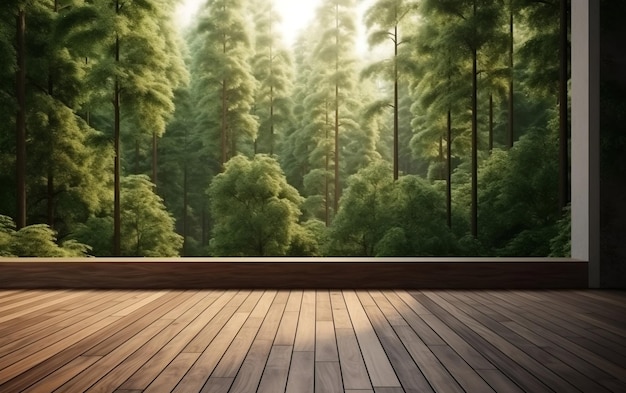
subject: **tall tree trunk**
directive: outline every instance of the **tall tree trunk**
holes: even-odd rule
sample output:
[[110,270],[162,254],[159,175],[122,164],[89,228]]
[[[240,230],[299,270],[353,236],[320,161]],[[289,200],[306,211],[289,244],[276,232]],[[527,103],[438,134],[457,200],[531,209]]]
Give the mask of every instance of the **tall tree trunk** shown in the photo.
[[[478,147],[478,141],[477,96],[477,50],[475,46],[472,49],[472,117],[471,154],[472,158],[471,167],[472,178],[471,183],[471,235],[476,239],[478,235],[478,225],[477,221],[478,211],[477,182],[478,162],[478,157],[477,153]],[[474,1],[473,10],[474,15],[476,15],[476,1]]]
[[330,126],[329,115],[328,100],[325,103],[325,128],[326,132],[325,139],[326,143],[325,150],[325,221],[326,227],[330,227],[330,206],[329,185],[330,157],[330,153],[328,149],[329,133]]
[[155,186],[156,188],[157,184],[158,178],[157,179],[158,173],[158,141],[157,134],[153,132],[152,139],[152,182]]
[[560,0],[560,27],[559,50],[560,65],[559,98],[559,207],[561,211],[570,202],[569,157],[569,143],[568,98],[568,89],[567,85],[568,81],[568,21],[567,21],[569,5],[567,0]]
[[270,15],[269,17],[270,21],[269,25],[270,33],[270,37],[272,37],[270,41],[269,53],[270,71],[270,116],[270,147],[269,151],[270,155],[274,154],[275,133],[274,126],[274,84],[273,55],[273,10],[271,1],[270,3],[270,10],[269,8]]
[[[121,162],[120,157],[121,153],[120,148],[120,87],[119,80],[116,76],[114,84],[114,148],[115,157],[114,166],[114,220],[113,243],[113,256],[121,256],[121,189],[120,180]],[[119,64],[120,58],[120,43],[119,36],[116,36],[115,45],[115,62]],[[116,0],[116,11],[119,11],[119,2]]]
[[512,149],[515,137],[514,130],[514,24],[513,5],[511,0],[510,5],[510,31],[509,54],[509,66],[510,74],[509,78],[508,117],[508,147]]
[[494,139],[494,127],[493,106],[493,95],[494,94],[490,93],[489,98],[489,152],[491,153],[493,149]]
[[447,115],[447,136],[446,169],[446,191],[447,213],[447,224],[450,229],[452,226],[452,189],[451,185],[452,165],[451,151],[452,137],[452,130],[451,111],[449,108]]
[[[397,63],[398,51],[398,26],[396,22],[394,26],[394,33],[393,37],[394,47],[394,105],[393,103],[394,111],[394,123],[393,162],[393,177],[396,181],[399,177],[399,115],[398,82],[398,67]],[[396,10],[396,20],[397,18],[397,8]]]
[[183,169],[183,243],[182,256],[188,256],[188,168],[187,163],[185,158]]
[[[54,228],[54,223],[55,219],[54,215],[55,205],[54,178],[54,163],[53,159],[54,155],[55,140],[54,135],[54,124],[50,124],[49,141],[50,154],[48,159],[47,182],[47,223],[50,228]],[[54,85],[51,67],[50,65],[48,76],[48,93],[51,98],[54,94]],[[48,119],[52,119],[53,113]]]
[[226,124],[227,105],[226,94],[226,85],[227,81],[224,79],[222,82],[222,90],[221,105],[222,103],[221,114],[220,139],[221,145],[221,166],[224,170],[224,166],[228,159],[227,150],[227,138],[226,131],[227,133]]
[[16,83],[17,112],[16,115],[16,198],[17,196],[16,227],[18,230],[26,226],[26,124],[26,49],[25,44],[26,18],[24,9],[20,9],[16,17],[16,40],[17,60]]
[[[55,202],[56,204],[54,188],[55,190],[54,181],[54,160],[53,162],[55,144],[54,131],[54,127],[51,127],[50,132],[50,142],[49,146],[50,150],[47,178],[47,223],[50,228],[54,228],[55,222]],[[52,59],[49,59],[50,63],[48,69],[48,94],[52,99],[54,96],[54,80]],[[58,13],[58,0],[55,0],[53,6],[53,13]],[[52,115],[48,117],[52,120]]]
[[[338,210],[340,195],[339,166],[339,85],[338,81],[335,81],[335,126],[334,124],[335,134],[334,163],[335,164],[334,173],[334,215],[337,215]],[[335,69],[336,76],[338,74],[339,66],[339,6],[337,2],[336,7],[336,23],[335,44],[336,48]]]
[[139,137],[138,135],[135,139],[134,160],[134,171],[133,171],[136,175],[140,174],[140,146]]

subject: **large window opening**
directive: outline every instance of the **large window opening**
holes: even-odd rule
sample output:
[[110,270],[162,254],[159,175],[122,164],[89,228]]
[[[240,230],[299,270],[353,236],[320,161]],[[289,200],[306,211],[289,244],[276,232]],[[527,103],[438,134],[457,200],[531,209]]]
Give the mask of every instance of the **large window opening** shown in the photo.
[[[554,10],[560,10],[558,1],[522,6],[459,2],[452,10],[437,7],[438,2],[373,1],[359,7],[350,1],[320,1],[297,35],[283,36],[281,5],[259,1],[211,1],[200,4],[181,38],[174,9],[130,9],[139,5],[63,7],[47,3],[19,10],[6,7],[16,18],[4,18],[3,31],[24,41],[5,42],[9,55],[3,63],[3,99],[11,103],[3,113],[8,129],[24,127],[26,157],[10,132],[2,137],[3,184],[19,184],[3,188],[2,211],[16,223],[3,218],[2,251],[5,255],[54,256],[99,255],[150,256],[207,255],[230,256],[569,256],[570,236],[566,186],[559,187],[559,106],[558,47],[562,29]],[[588,195],[585,186],[575,185],[573,196]],[[582,146],[572,137],[572,153]],[[584,230],[574,222],[574,236]]]

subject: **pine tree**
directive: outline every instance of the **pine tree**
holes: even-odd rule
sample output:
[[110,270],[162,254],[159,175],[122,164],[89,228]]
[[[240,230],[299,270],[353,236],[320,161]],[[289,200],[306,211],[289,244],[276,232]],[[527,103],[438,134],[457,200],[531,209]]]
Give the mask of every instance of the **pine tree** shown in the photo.
[[259,83],[254,102],[254,114],[258,117],[259,127],[254,149],[254,153],[266,153],[272,155],[276,153],[276,147],[280,142],[285,129],[292,120],[291,82],[293,75],[291,57],[289,53],[281,44],[278,32],[280,16],[273,4],[273,0],[255,0],[251,6],[254,13],[255,31],[255,55],[251,61],[255,77]]
[[[365,17],[365,23],[370,31],[369,38],[370,47],[380,45],[390,40],[393,50],[393,56],[391,61],[383,60],[369,67],[369,72],[378,71],[384,71],[393,84],[393,102],[391,105],[393,109],[393,177],[396,181],[399,175],[400,157],[399,114],[400,110],[399,95],[399,83],[400,79],[399,66],[399,51],[400,47],[405,41],[401,33],[401,24],[404,20],[408,19],[417,8],[417,2],[402,0],[377,0],[367,11]],[[391,67],[386,66],[391,63]],[[386,70],[383,68],[392,68]]]
[[458,0],[442,2],[431,0],[422,2],[422,9],[426,18],[438,14],[447,17],[447,22],[442,31],[443,39],[463,49],[469,56],[469,61],[471,65],[471,82],[472,86],[471,101],[471,112],[472,116],[471,127],[471,201],[470,224],[471,234],[475,239],[478,235],[478,201],[477,194],[478,160],[478,96],[479,54],[494,36],[494,32],[502,25],[499,21],[501,14],[499,5],[487,0]]
[[303,98],[304,120],[298,133],[300,152],[308,154],[308,170],[303,180],[305,192],[308,196],[307,209],[325,221],[329,226],[332,215],[337,213],[341,191],[341,153],[345,148],[345,141],[350,140],[352,133],[360,131],[360,127],[353,117],[358,111],[356,83],[356,58],[354,53],[356,36],[355,13],[355,4],[352,0],[326,1],[322,3],[317,11],[314,23],[306,32],[313,38],[309,42],[313,49],[306,61],[311,64],[305,82],[307,95]]
[[85,97],[85,64],[75,52],[65,30],[58,27],[68,9],[61,9],[57,1],[48,4],[39,3],[31,8],[31,22],[29,30],[29,40],[33,49],[29,53],[29,65],[32,71],[29,77],[29,95],[30,105],[27,122],[30,133],[28,148],[31,155],[39,158],[38,162],[31,161],[27,164],[30,209],[28,216],[34,221],[44,221],[62,237],[69,233],[75,224],[101,208],[108,195],[104,190],[111,178],[96,174],[109,169],[104,163],[109,162],[110,150],[104,145],[97,143],[100,134],[89,126],[77,114]]
[[172,9],[173,2],[169,0],[147,0],[139,2],[126,3],[116,0],[110,4],[96,3],[79,7],[64,18],[67,29],[73,29],[72,39],[83,44],[83,56],[89,59],[92,68],[89,75],[90,83],[98,88],[92,96],[93,104],[113,101],[113,144],[115,153],[114,164],[113,255],[121,253],[121,198],[122,150],[121,141],[123,124],[137,133],[161,135],[174,109],[173,98],[174,90],[184,79],[177,51],[171,51],[172,36],[171,23],[167,22]]
[[[245,2],[241,0],[208,0],[200,12],[191,46],[193,55],[191,70],[195,80],[194,89],[199,117],[198,126],[204,135],[206,147],[222,167],[231,158],[241,152],[250,152],[253,142],[256,137],[258,128],[257,118],[251,113],[257,86],[249,63],[252,53],[250,34],[247,28]],[[213,141],[219,141],[219,145],[215,146]]]

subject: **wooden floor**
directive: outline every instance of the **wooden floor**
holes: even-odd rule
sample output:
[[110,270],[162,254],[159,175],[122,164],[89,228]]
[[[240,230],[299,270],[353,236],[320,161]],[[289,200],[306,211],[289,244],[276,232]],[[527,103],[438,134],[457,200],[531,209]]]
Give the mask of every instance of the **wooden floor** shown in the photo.
[[0,292],[0,392],[238,392],[352,393],[443,392],[626,392],[626,292],[613,291],[329,291],[323,290],[219,291],[72,291],[14,290]]

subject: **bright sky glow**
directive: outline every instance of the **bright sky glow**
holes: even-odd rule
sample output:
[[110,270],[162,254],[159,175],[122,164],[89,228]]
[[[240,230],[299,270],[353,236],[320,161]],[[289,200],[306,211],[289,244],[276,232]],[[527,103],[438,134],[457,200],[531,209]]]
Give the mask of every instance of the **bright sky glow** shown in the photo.
[[[302,30],[305,29],[314,16],[317,7],[321,0],[274,0],[275,9],[282,14],[282,22],[279,24],[283,34],[283,39],[286,45],[291,46],[295,41]],[[185,27],[189,25],[197,13],[200,6],[205,0],[185,0],[179,7],[177,13],[177,18],[181,26]],[[359,40],[358,51],[363,54],[367,49],[364,28],[361,26],[360,36],[364,38]],[[373,0],[363,1],[359,7],[358,21],[361,21],[364,10],[370,5]]]

